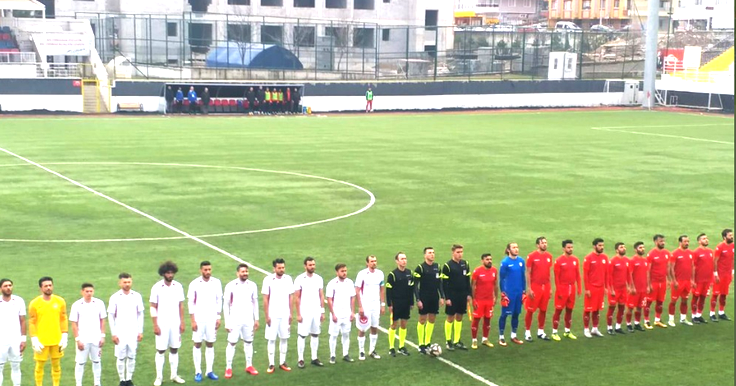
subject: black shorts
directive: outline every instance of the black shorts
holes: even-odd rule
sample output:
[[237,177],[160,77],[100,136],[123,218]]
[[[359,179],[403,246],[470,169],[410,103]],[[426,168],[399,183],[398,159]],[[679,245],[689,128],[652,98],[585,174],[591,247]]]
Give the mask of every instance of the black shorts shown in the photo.
[[420,297],[422,304],[423,308],[418,311],[420,315],[435,314],[439,314],[439,297],[435,296],[435,297]]
[[406,320],[410,319],[411,308],[408,303],[392,303],[393,316],[393,320],[403,319]]
[[452,305],[446,305],[445,311],[446,315],[452,315],[459,314],[463,315],[467,313],[467,296],[462,296],[455,295],[447,297],[451,301]]

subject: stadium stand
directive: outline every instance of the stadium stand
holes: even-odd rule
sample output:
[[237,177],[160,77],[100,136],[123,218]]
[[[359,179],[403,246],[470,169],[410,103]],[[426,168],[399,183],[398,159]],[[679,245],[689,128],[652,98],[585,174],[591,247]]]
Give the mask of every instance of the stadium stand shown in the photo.
[[14,36],[13,32],[9,26],[0,26],[0,52],[4,52],[13,53],[20,52],[19,48]]

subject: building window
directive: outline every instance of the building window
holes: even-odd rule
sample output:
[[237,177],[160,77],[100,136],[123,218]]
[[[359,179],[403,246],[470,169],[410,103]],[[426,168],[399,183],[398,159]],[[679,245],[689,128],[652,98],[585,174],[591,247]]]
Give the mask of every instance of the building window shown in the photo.
[[390,39],[390,29],[382,29],[382,41],[389,41]]
[[425,29],[429,30],[433,30],[436,29],[438,22],[438,10],[425,10]]
[[353,35],[353,46],[360,48],[373,48],[374,44],[375,30],[372,28],[355,28]]
[[626,9],[629,10],[631,9],[631,4],[632,0],[627,0]]
[[583,10],[589,10],[591,7],[591,0],[583,0],[582,7]]
[[620,0],[614,0],[614,8],[617,9],[620,7]]
[[383,0],[383,3],[390,3],[390,0]]
[[572,70],[573,64],[573,58],[568,58],[567,63],[567,70]]
[[261,0],[261,6],[277,6],[279,7],[283,6],[283,0]]
[[251,42],[251,26],[247,24],[227,24],[227,39],[230,41],[249,43]]
[[261,43],[268,44],[281,44],[283,40],[283,27],[279,26],[263,25],[261,28]]
[[250,5],[250,0],[228,0],[227,4],[230,5]]
[[167,22],[167,37],[177,37],[178,35],[178,23],[174,22]]
[[201,47],[206,51],[211,44],[212,40],[212,24],[202,23],[189,23],[189,44],[193,47]]
[[314,8],[315,8],[315,0],[294,0],[294,7]]
[[552,8],[552,10],[556,10],[558,9],[557,4],[558,0],[552,0],[551,10]]
[[363,10],[374,10],[375,8],[374,0],[354,0],[354,9]]
[[315,43],[315,27],[307,26],[294,26],[294,45],[302,47],[314,47]]
[[567,11],[571,11],[572,9],[572,1],[568,0],[565,0],[564,3],[564,10]]
[[344,47],[348,45],[348,29],[345,27],[325,27],[325,35],[333,38],[334,46],[340,47]]
[[524,5],[522,6],[529,8],[532,6],[532,0],[524,0]]
[[343,9],[347,8],[347,0],[325,0],[325,7],[328,8],[332,8]]

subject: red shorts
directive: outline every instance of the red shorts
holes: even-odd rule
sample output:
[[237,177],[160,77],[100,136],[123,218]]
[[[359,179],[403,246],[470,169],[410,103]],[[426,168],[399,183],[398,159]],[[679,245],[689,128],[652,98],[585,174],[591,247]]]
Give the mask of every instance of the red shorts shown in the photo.
[[647,301],[652,302],[656,301],[657,302],[664,302],[667,290],[666,282],[661,282],[657,283],[653,282],[651,284],[652,288],[652,292],[647,294]]
[[645,291],[637,291],[636,294],[628,294],[626,304],[629,309],[640,308],[645,308],[647,301],[647,296]]
[[530,287],[531,290],[535,295],[533,299],[527,294],[525,307],[528,312],[533,312],[538,309],[546,312],[547,310],[550,298],[550,284],[544,285],[536,284],[532,283]]
[[584,311],[588,312],[591,311],[598,311],[603,308],[604,294],[604,287],[592,287],[585,290],[590,291],[590,296],[584,296]]
[[626,305],[627,303],[628,292],[625,286],[622,288],[615,288],[614,290],[615,292],[615,296],[611,296],[609,292],[608,301],[609,305],[613,306],[618,304],[622,305]]
[[569,285],[557,289],[555,295],[554,304],[556,309],[560,310],[565,308],[569,309],[573,309],[575,305],[576,297],[573,286]]
[[692,291],[693,295],[698,296],[706,296],[711,285],[711,282],[696,282],[696,286],[694,287]]
[[677,281],[678,287],[675,287],[674,282],[671,286],[671,290],[670,293],[672,302],[678,299],[683,299],[687,300],[689,296],[691,289],[691,281]]
[[479,300],[474,303],[473,318],[475,319],[486,318],[490,318],[493,316],[494,300]]
[[731,284],[733,278],[731,274],[721,275],[719,272],[719,277],[720,279],[718,283],[714,280],[713,285],[713,294],[718,295],[728,295]]

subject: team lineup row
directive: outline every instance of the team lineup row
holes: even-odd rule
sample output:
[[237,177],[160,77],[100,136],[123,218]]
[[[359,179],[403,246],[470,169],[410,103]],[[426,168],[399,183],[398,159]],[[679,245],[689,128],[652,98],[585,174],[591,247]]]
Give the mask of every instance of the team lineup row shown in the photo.
[[[523,260],[517,243],[509,243],[497,271],[490,253],[481,255],[481,265],[472,271],[464,258],[462,245],[452,245],[452,258],[440,266],[431,247],[424,248],[424,261],[413,270],[407,269],[407,257],[401,251],[394,256],[396,268],[386,275],[378,268],[376,256],[366,256],[366,268],[360,271],[354,281],[348,278],[346,264],[335,265],[335,276],[325,287],[322,277],[315,272],[316,260],[308,256],[304,261],[304,271],[293,280],[285,271],[284,259],[273,260],[273,273],[264,278],[261,289],[270,374],[276,370],[275,353],[278,340],[280,370],[291,371],[286,361],[292,318],[297,320],[298,368],[305,368],[306,338],[310,337],[311,365],[323,366],[317,355],[322,322],[329,318],[330,363],[335,364],[337,340],[341,337],[343,362],[355,361],[349,354],[351,326],[354,322],[358,330],[358,360],[381,359],[376,349],[380,316],[388,311],[390,318],[388,355],[411,355],[405,346],[408,320],[415,305],[419,314],[417,329],[420,353],[438,354],[437,344],[429,350],[437,314],[444,305],[446,350],[467,349],[460,339],[464,314],[471,314],[472,349],[478,348],[478,327],[483,320],[481,345],[493,347],[488,337],[494,308],[500,299],[502,310],[499,319],[499,344],[506,347],[505,332],[507,316],[511,316],[511,342],[518,344],[534,340],[530,331],[534,313],[538,311],[537,339],[561,341],[557,328],[564,309],[564,338],[577,339],[570,329],[575,300],[585,292],[583,319],[585,337],[604,336],[598,329],[600,313],[608,296],[607,333],[626,333],[622,327],[625,307],[628,331],[674,327],[676,303],[680,300],[680,324],[707,323],[702,314],[707,293],[712,291],[710,321],[730,320],[724,311],[733,273],[734,246],[732,229],[722,231],[723,241],[712,251],[706,234],[697,236],[698,248],[690,251],[688,236],[678,237],[679,247],[671,252],[665,249],[665,236],[654,235],[654,247],[647,254],[643,242],[634,243],[635,256],[628,258],[624,243],[615,243],[615,255],[609,261],[602,238],[593,240],[593,251],[584,258],[581,277],[579,259],[573,254],[574,244],[570,239],[562,242],[563,254],[553,261],[544,236],[536,239],[536,250]],[[60,361],[67,346],[69,321],[76,344],[75,384],[81,386],[86,362],[91,360],[94,384],[101,385],[101,350],[106,340],[106,320],[115,349],[120,385],[132,385],[138,343],[143,339],[144,303],[141,295],[132,289],[132,275],[123,272],[119,276],[120,290],[111,296],[108,305],[94,296],[94,285],[85,282],[81,287],[82,298],[74,302],[67,316],[65,299],[53,294],[53,278],[39,278],[40,296],[29,302],[27,332],[25,302],[13,293],[13,281],[1,278],[0,325],[0,386],[5,362],[11,363],[11,379],[14,386],[21,385],[20,363],[29,333],[34,353],[36,386],[42,385],[46,360],[51,360],[53,385],[59,386],[61,377]],[[224,285],[212,275],[212,265],[206,261],[200,263],[200,276],[190,283],[185,298],[183,286],[174,278],[179,268],[168,260],[157,269],[162,279],[152,287],[149,298],[155,343],[156,385],[162,385],[165,354],[168,349],[172,383],[186,383],[178,374],[178,351],[185,328],[185,300],[187,304],[193,341],[194,381],[219,378],[213,371],[215,334],[223,322],[227,335],[225,379],[233,377],[232,365],[238,341],[243,340],[247,374],[258,375],[252,363],[254,335],[260,326],[258,286],[250,280],[248,264],[237,265],[237,278]],[[547,337],[544,328],[550,296],[554,295],[553,334]],[[667,287],[671,288],[668,324],[661,321]],[[516,336],[521,310],[526,309],[524,341]],[[687,320],[687,301],[692,292],[692,322]],[[202,371],[201,344],[205,343],[205,371]],[[656,304],[653,326],[649,318],[651,304]],[[550,274],[554,272],[554,294]],[[369,349],[364,347],[369,334]]]

